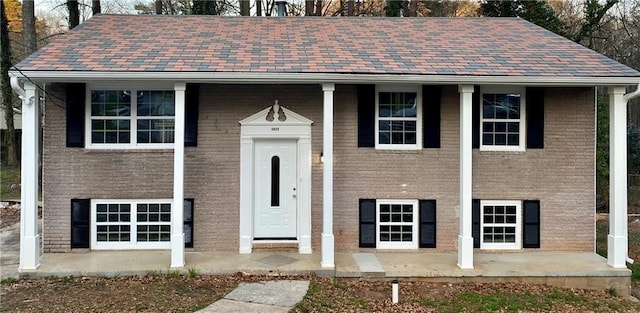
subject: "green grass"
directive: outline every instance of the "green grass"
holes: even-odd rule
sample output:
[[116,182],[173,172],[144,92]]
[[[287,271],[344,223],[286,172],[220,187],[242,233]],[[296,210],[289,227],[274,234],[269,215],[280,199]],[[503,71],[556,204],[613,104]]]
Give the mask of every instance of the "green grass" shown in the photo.
[[[20,199],[20,188],[18,187],[20,184],[20,167],[14,167],[0,166],[0,200],[16,200]],[[10,188],[13,184],[14,188]]]
[[14,283],[17,282],[17,279],[10,277],[3,279],[0,281],[0,285],[9,285]]
[[[450,313],[457,312],[511,312],[534,311],[549,311],[559,304],[566,304],[573,307],[586,307],[595,308],[601,306],[599,302],[592,301],[586,296],[576,294],[569,290],[561,290],[555,289],[552,291],[541,294],[529,292],[512,292],[498,291],[486,293],[480,293],[472,291],[464,291],[458,294],[454,301],[448,301],[436,300],[428,298],[424,298],[419,301],[424,306],[435,308],[440,312]],[[616,305],[607,303],[606,306]]]

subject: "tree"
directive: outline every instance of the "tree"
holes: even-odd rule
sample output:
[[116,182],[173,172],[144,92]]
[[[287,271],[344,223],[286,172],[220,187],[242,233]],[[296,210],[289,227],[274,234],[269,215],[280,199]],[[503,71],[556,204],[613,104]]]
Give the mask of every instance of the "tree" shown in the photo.
[[199,0],[194,0],[193,3],[192,11],[191,13],[195,15],[218,15],[217,1]]
[[560,35],[565,36],[566,24],[558,18],[553,9],[547,1],[539,0],[508,0],[504,1],[492,0],[486,0],[480,4],[478,11],[480,15],[492,17],[519,17]]
[[240,14],[242,16],[249,16],[250,14],[250,1],[248,0],[239,0]]
[[67,0],[66,3],[67,8],[69,16],[68,19],[69,25],[69,29],[72,29],[79,25],[80,21],[80,14],[77,0]]
[[6,13],[5,5],[5,1],[0,1],[0,80],[2,99],[2,104],[5,110],[5,120],[7,125],[7,129],[5,133],[5,145],[7,149],[7,157],[6,161],[8,166],[14,166],[18,164],[17,153],[17,146],[15,143],[15,136],[14,119],[13,92],[10,83],[8,72],[11,66],[12,57],[11,52],[9,36],[9,26]]
[[92,13],[94,16],[100,14],[101,12],[101,1],[99,0],[93,0],[92,3]]
[[34,1],[23,1],[22,6],[22,35],[24,47],[25,57],[31,54],[37,50],[36,26],[36,22],[34,10]]
[[603,18],[609,9],[619,2],[619,0],[607,0],[606,4],[601,4],[596,0],[586,0],[584,10],[584,23],[577,34],[573,38],[574,41],[580,43],[587,37],[588,41],[587,47],[592,48],[593,46],[593,32],[600,23]]
[[385,16],[392,17],[398,17],[403,16],[408,13],[408,0],[387,0],[385,8]]

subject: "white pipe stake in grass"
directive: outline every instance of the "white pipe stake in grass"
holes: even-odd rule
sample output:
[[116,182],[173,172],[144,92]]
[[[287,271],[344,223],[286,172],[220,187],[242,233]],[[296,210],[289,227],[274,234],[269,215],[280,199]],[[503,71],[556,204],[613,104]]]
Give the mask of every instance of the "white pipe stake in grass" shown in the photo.
[[393,304],[397,304],[399,301],[399,287],[398,282],[397,280],[393,280],[392,283],[392,302]]

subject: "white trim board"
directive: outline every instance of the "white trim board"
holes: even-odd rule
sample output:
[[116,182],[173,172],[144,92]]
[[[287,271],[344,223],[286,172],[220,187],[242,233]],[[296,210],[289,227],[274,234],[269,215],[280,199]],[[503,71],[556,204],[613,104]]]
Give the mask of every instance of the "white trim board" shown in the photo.
[[334,83],[406,83],[435,84],[483,84],[545,86],[557,86],[636,85],[640,83],[640,76],[632,77],[573,77],[551,76],[482,76],[460,75],[428,75],[406,74],[347,74],[325,73],[279,73],[233,72],[135,72],[115,71],[111,72],[85,71],[70,71],[66,72],[50,71],[9,71],[10,76],[21,78],[27,78],[41,82],[65,82],[118,80],[185,81],[203,83],[236,83],[243,84],[248,83],[265,84],[282,83],[301,84],[333,82]]

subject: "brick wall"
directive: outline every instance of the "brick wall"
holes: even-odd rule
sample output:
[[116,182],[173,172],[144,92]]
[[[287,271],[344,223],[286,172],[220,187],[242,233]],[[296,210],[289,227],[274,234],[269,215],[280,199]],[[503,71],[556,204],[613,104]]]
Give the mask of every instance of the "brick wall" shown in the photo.
[[[555,89],[547,89],[545,117],[545,149],[523,152],[480,152],[474,149],[474,199],[541,199],[542,250],[592,250],[594,234],[594,106],[592,89]],[[318,157],[322,150],[322,91],[319,85],[290,86],[286,85],[202,85],[200,95],[198,147],[186,147],[185,168],[185,197],[195,197],[195,250],[238,250],[240,129],[239,121],[279,100],[280,104],[314,121],[312,128],[312,240],[314,249],[319,249],[322,224],[322,168]],[[438,204],[438,251],[455,251],[458,232],[459,97],[455,87],[444,87],[442,113],[442,148],[413,151],[383,151],[357,147],[357,111],[355,86],[337,85],[335,96],[334,230],[337,250],[358,250],[358,198],[436,199]],[[172,198],[173,150],[99,151],[65,147],[64,86],[54,85],[47,88],[58,96],[47,99],[44,159],[45,251],[69,251],[70,207],[70,198]]]

